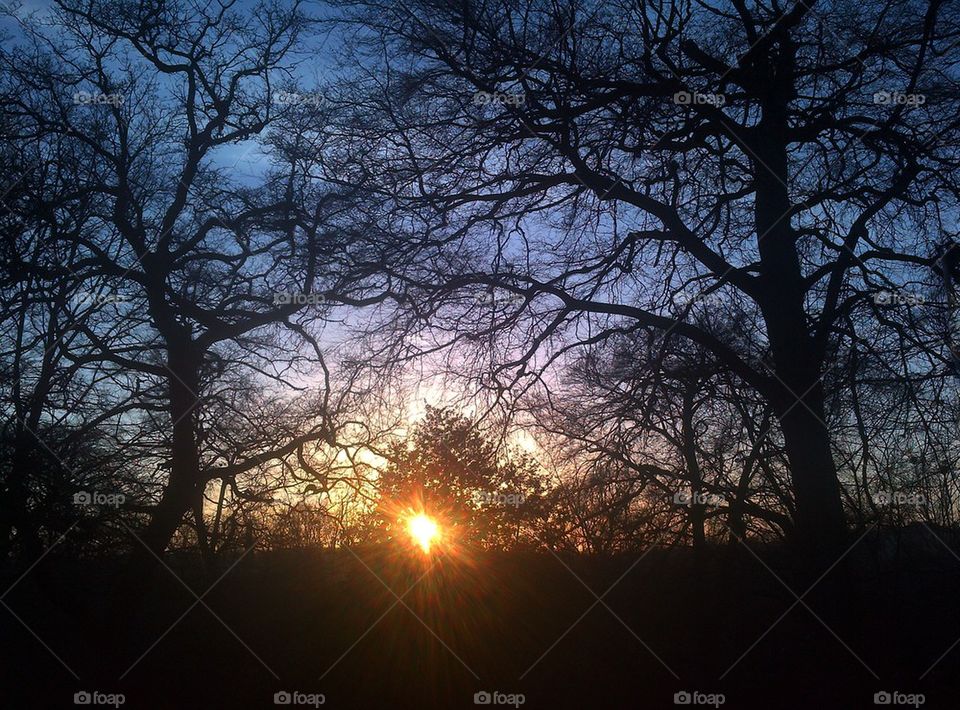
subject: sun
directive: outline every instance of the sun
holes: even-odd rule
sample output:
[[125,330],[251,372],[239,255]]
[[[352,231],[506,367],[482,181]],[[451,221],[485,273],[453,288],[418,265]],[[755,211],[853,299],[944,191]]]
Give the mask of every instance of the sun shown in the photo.
[[431,544],[440,539],[440,532],[439,527],[433,519],[422,513],[420,513],[408,519],[407,524],[407,528],[410,535],[414,541],[425,553],[429,553]]

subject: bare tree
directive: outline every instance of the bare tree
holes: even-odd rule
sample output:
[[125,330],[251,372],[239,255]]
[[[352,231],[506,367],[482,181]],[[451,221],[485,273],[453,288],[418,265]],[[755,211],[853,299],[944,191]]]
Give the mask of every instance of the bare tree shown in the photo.
[[[135,415],[145,436],[123,442],[143,465],[152,462],[159,484],[131,578],[137,578],[166,547],[189,512],[198,544],[209,548],[204,495],[211,481],[220,481],[242,497],[236,481],[274,460],[288,460],[316,441],[333,444],[339,400],[320,334],[338,303],[363,304],[369,289],[366,250],[378,248],[363,240],[363,217],[350,190],[322,185],[315,177],[316,148],[308,149],[311,125],[323,125],[322,100],[299,100],[296,66],[310,22],[297,3],[239,8],[228,2],[205,7],[182,3],[150,3],[65,0],[56,4],[47,21],[19,17],[23,36],[0,53],[6,96],[3,119],[19,129],[3,142],[13,152],[29,145],[49,160],[51,178],[71,188],[54,194],[37,191],[30,209],[46,216],[43,248],[17,253],[16,267],[71,295],[102,287],[110,298],[94,304],[94,315],[78,325],[82,346],[51,333],[51,351],[85,372],[100,369],[138,395]],[[269,419],[244,428],[248,437],[239,443],[229,439],[257,405]],[[238,155],[255,150],[261,156],[249,177],[234,170]],[[285,413],[281,397],[309,390]],[[82,206],[82,226],[71,229]]]
[[557,436],[570,464],[591,469],[590,482],[595,487],[609,487],[625,511],[635,502],[644,514],[645,538],[655,530],[669,530],[682,538],[687,531],[695,547],[701,547],[707,539],[722,540],[731,532],[738,538],[747,533],[790,533],[793,529],[790,514],[794,508],[780,437],[766,403],[723,368],[708,353],[677,337],[665,344],[653,333],[642,332],[608,338],[601,344],[587,348],[570,366],[551,397],[542,400],[538,418],[539,427]]
[[[763,397],[773,409],[789,461],[798,532],[812,549],[829,549],[846,535],[841,489],[828,427],[823,379],[841,342],[861,341],[864,323],[886,324],[873,299],[878,289],[895,291],[932,278],[937,246],[951,229],[958,194],[958,7],[940,0],[841,2],[822,12],[819,3],[737,2],[549,3],[511,0],[489,4],[345,3],[365,72],[351,83],[365,97],[344,113],[337,178],[391,198],[396,206],[392,225],[433,250],[433,257],[391,267],[412,317],[396,331],[406,336],[420,323],[430,323],[449,345],[472,339],[497,351],[496,373],[513,375],[489,386],[520,393],[539,380],[544,366],[561,348],[639,326],[692,340]],[[669,308],[676,295],[688,288],[725,295],[752,337],[714,331]],[[484,307],[472,302],[486,287],[499,296]]]

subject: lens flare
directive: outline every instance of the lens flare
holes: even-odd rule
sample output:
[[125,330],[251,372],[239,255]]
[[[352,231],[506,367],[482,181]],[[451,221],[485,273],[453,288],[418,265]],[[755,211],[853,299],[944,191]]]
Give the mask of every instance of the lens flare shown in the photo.
[[440,535],[439,527],[435,521],[426,515],[421,513],[409,518],[407,522],[407,528],[410,535],[414,541],[425,553],[429,553],[431,544],[439,539]]

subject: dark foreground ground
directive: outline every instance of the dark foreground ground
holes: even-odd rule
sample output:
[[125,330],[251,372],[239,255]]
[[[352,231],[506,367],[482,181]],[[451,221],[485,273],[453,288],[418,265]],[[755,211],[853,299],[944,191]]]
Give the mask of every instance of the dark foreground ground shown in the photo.
[[[75,693],[90,693],[91,707],[122,706],[126,708],[276,708],[288,692],[293,707],[369,708],[474,708],[475,693],[489,692],[492,707],[564,708],[662,708],[695,707],[872,709],[889,697],[891,707],[960,708],[960,560],[944,547],[894,555],[888,545],[865,539],[805,595],[810,582],[777,550],[716,549],[696,560],[688,550],[598,559],[520,553],[460,555],[427,562],[385,548],[321,553],[253,553],[206,573],[191,559],[168,559],[173,572],[161,569],[135,622],[121,622],[110,596],[116,563],[106,560],[66,560],[51,553],[4,595],[0,618],[3,654],[0,708],[73,708]],[[23,569],[7,571],[3,591],[16,581]]]

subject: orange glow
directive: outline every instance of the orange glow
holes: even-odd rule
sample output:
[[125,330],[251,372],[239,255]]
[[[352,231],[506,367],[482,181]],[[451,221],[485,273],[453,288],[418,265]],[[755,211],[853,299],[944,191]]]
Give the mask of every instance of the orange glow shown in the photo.
[[440,539],[440,531],[436,521],[421,512],[407,520],[407,528],[410,535],[416,544],[422,549],[424,553],[429,553],[431,544]]

